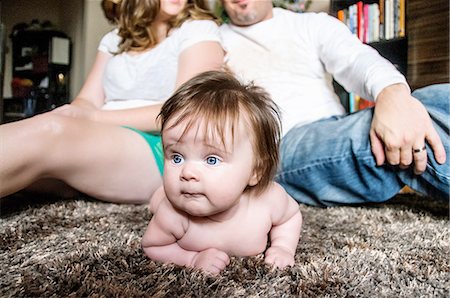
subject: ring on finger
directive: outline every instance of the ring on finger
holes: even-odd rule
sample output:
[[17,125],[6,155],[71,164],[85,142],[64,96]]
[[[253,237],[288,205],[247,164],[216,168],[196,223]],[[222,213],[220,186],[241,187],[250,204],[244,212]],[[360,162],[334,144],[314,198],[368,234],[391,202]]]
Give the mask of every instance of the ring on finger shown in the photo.
[[426,146],[425,145],[421,148],[417,149],[413,149],[413,152],[414,154],[419,153],[426,150]]

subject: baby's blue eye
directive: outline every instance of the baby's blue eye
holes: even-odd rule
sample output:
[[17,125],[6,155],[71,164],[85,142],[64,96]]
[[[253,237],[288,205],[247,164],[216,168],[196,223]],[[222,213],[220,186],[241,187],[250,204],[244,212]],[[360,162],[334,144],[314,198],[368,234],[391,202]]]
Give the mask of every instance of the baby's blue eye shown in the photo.
[[175,154],[173,155],[172,156],[172,162],[175,164],[180,164],[182,163],[184,159],[183,158],[180,154]]
[[210,165],[216,165],[220,163],[220,162],[219,158],[218,158],[214,156],[208,156],[206,159],[207,164]]

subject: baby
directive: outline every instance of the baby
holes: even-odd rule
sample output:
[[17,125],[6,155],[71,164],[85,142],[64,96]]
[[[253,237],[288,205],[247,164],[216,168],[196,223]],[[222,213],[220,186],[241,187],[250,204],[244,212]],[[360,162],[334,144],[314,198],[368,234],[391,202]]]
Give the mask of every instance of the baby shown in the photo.
[[[177,91],[163,106],[160,114],[164,160],[163,186],[155,192],[150,202],[150,210],[153,216],[142,239],[142,246],[146,255],[154,260],[198,268],[216,275],[230,263],[229,256],[255,256],[265,251],[265,262],[279,268],[293,265],[302,225],[302,218],[298,203],[286,193],[280,185],[272,181],[279,160],[280,124],[278,109],[265,92],[256,86],[242,84],[232,76],[223,72],[211,71],[199,75],[182,85]],[[266,250],[269,239],[271,244]]]

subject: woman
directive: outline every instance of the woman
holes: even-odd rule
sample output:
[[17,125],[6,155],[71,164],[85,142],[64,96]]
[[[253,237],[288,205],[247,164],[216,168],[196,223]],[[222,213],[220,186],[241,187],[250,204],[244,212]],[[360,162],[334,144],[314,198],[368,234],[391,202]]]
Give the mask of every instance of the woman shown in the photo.
[[105,35],[101,42],[95,62],[82,89],[72,103],[50,112],[17,122],[0,126],[0,137],[2,141],[0,148],[0,198],[36,183],[61,181],[75,189],[96,198],[112,202],[135,203],[145,203],[161,183],[161,176],[153,152],[158,152],[157,143],[158,139],[141,131],[158,132],[159,128],[155,120],[162,104],[180,84],[197,74],[209,70],[221,69],[224,54],[220,45],[214,16],[206,10],[203,0],[170,0],[122,0],[119,7],[118,29]]

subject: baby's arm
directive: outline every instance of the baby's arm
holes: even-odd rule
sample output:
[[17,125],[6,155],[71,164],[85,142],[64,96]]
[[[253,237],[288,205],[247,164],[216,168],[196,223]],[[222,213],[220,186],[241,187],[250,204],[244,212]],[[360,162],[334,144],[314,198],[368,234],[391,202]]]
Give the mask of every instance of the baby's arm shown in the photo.
[[295,261],[294,257],[299,240],[302,226],[302,216],[297,202],[290,196],[286,192],[282,187],[277,184],[276,183],[270,200],[272,207],[272,227],[270,233],[270,239],[271,245],[267,250],[265,254],[265,262],[271,264],[278,268],[282,268],[294,265]]
[[[185,233],[187,225],[187,218],[173,209],[169,202],[164,197],[157,206],[151,205],[150,209],[153,209],[153,216],[142,239],[142,247],[146,255],[153,260],[185,266],[198,268],[214,274],[218,273],[226,267],[229,263],[229,258],[227,254],[216,249],[211,248],[200,252],[185,250],[178,244],[177,240],[182,238]],[[163,196],[165,192],[158,192]],[[152,200],[158,198],[153,197]]]
[[[180,222],[176,222],[172,221],[172,225],[173,229],[167,224],[166,220],[174,219],[174,216],[165,216],[167,212],[154,213],[141,242],[143,250],[148,257],[154,260],[169,263],[173,263],[186,266],[190,265],[195,253],[183,250],[178,244],[175,234],[184,233],[180,228]],[[158,211],[162,211],[162,206],[159,206]]]
[[155,214],[157,209],[159,205],[165,198],[165,192],[163,186],[160,186],[154,193],[151,198],[149,202],[149,211],[153,214]]

